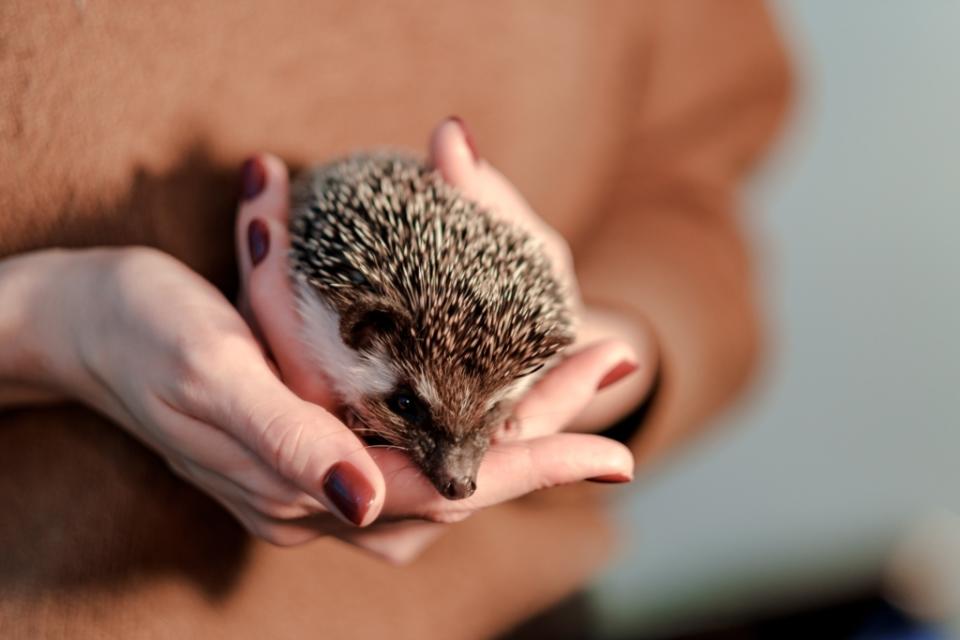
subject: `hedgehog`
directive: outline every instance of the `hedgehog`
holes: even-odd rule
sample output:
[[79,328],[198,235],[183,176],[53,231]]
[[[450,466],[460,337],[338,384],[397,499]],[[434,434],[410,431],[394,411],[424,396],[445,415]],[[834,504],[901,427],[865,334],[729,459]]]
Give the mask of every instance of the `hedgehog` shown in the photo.
[[517,225],[497,217],[444,181],[439,172],[413,156],[387,151],[356,154],[302,172],[292,184],[289,228],[291,237],[290,264],[305,355],[327,380],[342,406],[345,423],[367,443],[391,446],[403,451],[443,496],[454,501],[474,494],[478,468],[498,429],[511,419],[514,403],[574,338],[569,293],[558,278],[541,242]]

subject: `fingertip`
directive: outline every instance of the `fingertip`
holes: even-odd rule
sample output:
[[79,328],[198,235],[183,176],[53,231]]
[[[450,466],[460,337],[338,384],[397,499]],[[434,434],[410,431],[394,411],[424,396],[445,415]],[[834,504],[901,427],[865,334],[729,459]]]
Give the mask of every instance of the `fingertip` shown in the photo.
[[615,384],[639,370],[642,366],[640,359],[632,346],[626,341],[616,338],[610,338],[584,346],[571,354],[567,361],[595,382],[594,388],[599,391]]
[[271,185],[277,189],[284,190],[289,187],[289,172],[285,162],[276,155],[268,153],[261,153],[256,156],[261,160],[266,170]]
[[282,241],[287,219],[289,192],[289,181],[286,165],[277,157],[271,154],[259,153],[248,158],[241,167],[241,194],[235,228],[235,239],[241,280],[246,283],[252,269],[272,253],[277,242]]
[[257,368],[241,371],[243,375],[233,388],[237,396],[221,410],[223,423],[233,425],[235,435],[263,462],[291,485],[323,504],[326,509],[351,525],[364,526],[376,519],[383,504],[385,493],[382,473],[357,436],[330,412],[298,397],[281,381]]
[[480,161],[476,151],[476,145],[472,135],[462,119],[457,116],[450,116],[435,127],[430,138],[430,146],[429,160],[430,164],[439,171],[444,180],[450,184],[461,188],[469,184],[475,174]]
[[266,153],[259,153],[248,158],[241,167],[241,195],[238,216],[238,227],[245,228],[253,217],[260,217],[285,221],[287,216],[287,203],[289,187],[289,175],[285,164],[279,157]]
[[[362,470],[355,464],[345,461],[341,461],[332,465],[325,474],[322,485],[325,501],[333,507],[335,512],[347,522],[359,527],[364,527],[376,520],[383,505],[383,479],[378,469],[373,475],[369,469]],[[370,459],[370,465],[375,467]]]
[[606,372],[597,384],[596,390],[600,391],[616,383],[638,370],[639,366],[637,362],[629,358],[623,358]]

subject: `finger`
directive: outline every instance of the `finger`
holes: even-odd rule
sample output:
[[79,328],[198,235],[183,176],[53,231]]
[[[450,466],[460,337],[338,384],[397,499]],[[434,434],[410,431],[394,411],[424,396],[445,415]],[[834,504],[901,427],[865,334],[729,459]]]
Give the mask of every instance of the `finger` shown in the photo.
[[289,179],[286,167],[280,159],[268,154],[259,154],[252,157],[245,162],[242,169],[243,191],[238,213],[238,223],[235,228],[238,263],[242,284],[247,282],[253,267],[254,256],[258,259],[269,250],[270,237],[262,238],[250,232],[250,223],[256,219],[266,224],[286,225],[289,194]]
[[585,409],[600,389],[616,382],[638,368],[637,357],[628,343],[618,340],[606,340],[585,347],[566,357],[544,375],[524,396],[514,408],[513,417],[513,428],[508,432],[508,436],[527,439],[539,437],[560,431]]
[[282,527],[283,520],[277,520],[265,515],[252,505],[247,497],[238,492],[233,486],[224,486],[219,479],[212,480],[189,465],[171,464],[176,473],[199,488],[223,507],[252,535],[279,546],[290,546],[308,541],[323,533],[314,527],[307,531],[295,522],[293,528]]
[[329,512],[317,501],[308,495],[293,488],[285,482],[278,478],[273,482],[260,482],[251,488],[232,478],[190,461],[185,461],[174,466],[176,472],[211,495],[219,496],[226,500],[231,500],[238,504],[244,504],[262,516],[282,520],[290,520],[323,514],[330,518]]
[[223,483],[228,483],[244,494],[286,505],[297,510],[299,516],[326,510],[321,503],[286,480],[251,451],[224,431],[188,416],[170,407],[161,418],[166,429],[162,451],[179,472],[191,471],[191,475],[197,477],[202,469],[204,477],[221,478]]
[[261,190],[241,203],[236,223],[236,239],[243,298],[262,339],[266,342],[284,380],[300,397],[330,409],[334,403],[333,395],[317,367],[303,356],[301,325],[290,277],[289,257],[290,247],[288,221],[290,186],[286,167],[279,158],[262,153],[248,161],[246,171],[262,175],[263,185]]
[[442,121],[431,134],[429,145],[429,163],[438,170],[446,182],[456,187],[467,197],[486,207],[493,215],[520,225],[552,246],[557,233],[538,217],[526,201],[507,179],[494,167],[477,155],[474,138],[461,119],[454,117]]
[[357,437],[341,422],[323,408],[300,399],[273,374],[262,359],[251,355],[250,350],[238,348],[219,352],[220,361],[208,363],[208,369],[213,372],[204,382],[204,401],[196,403],[199,407],[193,417],[205,423],[215,425],[242,444],[288,482],[318,500],[329,510],[356,525],[366,525],[373,521],[382,506],[384,487],[382,474]]
[[389,518],[414,516],[438,522],[456,522],[476,510],[516,498],[536,490],[596,478],[614,479],[625,482],[632,479],[634,462],[631,451],[621,443],[597,435],[562,433],[541,438],[499,444],[490,448],[479,470],[476,493],[468,499],[453,501],[446,500],[418,473],[401,460],[402,456],[378,456],[378,462],[388,480],[388,495],[382,516]]
[[[597,478],[618,478],[625,482],[633,479],[634,459],[631,450],[621,443],[601,436],[588,434],[560,433],[533,440],[506,443],[492,452],[486,470],[482,468],[478,483],[485,482],[489,493],[479,496],[492,504],[516,498],[536,490]],[[500,477],[516,481],[499,480]]]
[[438,124],[430,135],[428,163],[437,169],[446,182],[461,189],[467,196],[476,199],[480,195],[479,188],[484,185],[480,169],[484,162],[478,155],[474,140],[461,119],[452,116]]
[[572,306],[581,306],[580,296],[574,275],[573,256],[565,239],[536,214],[520,193],[497,169],[477,155],[475,141],[460,118],[449,118],[439,124],[432,133],[429,144],[429,163],[437,169],[446,182],[459,189],[465,196],[481,205],[494,217],[520,227],[542,243],[556,273],[567,288]]

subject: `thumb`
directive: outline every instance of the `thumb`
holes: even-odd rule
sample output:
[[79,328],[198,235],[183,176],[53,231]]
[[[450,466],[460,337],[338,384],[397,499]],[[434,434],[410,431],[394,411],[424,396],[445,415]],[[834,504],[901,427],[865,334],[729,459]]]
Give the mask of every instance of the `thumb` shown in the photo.
[[374,521],[382,508],[385,491],[384,476],[363,444],[346,426],[327,410],[299,398],[274,376],[262,358],[250,357],[238,352],[230,380],[223,380],[221,388],[214,391],[211,397],[222,398],[215,424],[225,425],[248,449],[290,483],[320,502],[330,511],[353,525],[364,526]]

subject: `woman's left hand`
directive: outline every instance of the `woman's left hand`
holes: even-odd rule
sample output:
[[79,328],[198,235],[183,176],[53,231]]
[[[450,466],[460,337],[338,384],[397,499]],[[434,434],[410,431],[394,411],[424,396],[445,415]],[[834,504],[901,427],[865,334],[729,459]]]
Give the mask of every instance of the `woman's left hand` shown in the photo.
[[[580,293],[573,254],[566,239],[539,216],[514,186],[494,167],[479,155],[473,136],[460,118],[449,118],[435,127],[430,140],[430,160],[448,183],[458,188],[466,196],[484,206],[495,216],[521,226],[541,241],[559,277],[570,293],[577,322],[577,346],[583,346],[606,340],[616,340],[627,343],[637,358],[613,371],[605,387],[610,386],[610,390],[596,396],[565,426],[568,431],[597,431],[610,425],[636,407],[648,394],[655,377],[659,355],[655,338],[645,319],[619,310],[592,304],[589,290]],[[611,386],[622,378],[622,383]],[[610,277],[623,277],[622,273]]]

